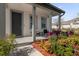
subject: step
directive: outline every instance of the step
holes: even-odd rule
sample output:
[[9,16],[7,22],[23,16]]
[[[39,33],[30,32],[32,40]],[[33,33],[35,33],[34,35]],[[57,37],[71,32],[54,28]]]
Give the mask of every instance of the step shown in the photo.
[[15,46],[18,47],[24,46],[32,44],[32,42],[25,42],[23,43],[16,43]]

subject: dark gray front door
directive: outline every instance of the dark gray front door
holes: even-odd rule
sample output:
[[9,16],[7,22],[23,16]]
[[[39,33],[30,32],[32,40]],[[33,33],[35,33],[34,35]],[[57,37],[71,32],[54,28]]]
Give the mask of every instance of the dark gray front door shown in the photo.
[[16,35],[18,37],[22,36],[22,14],[21,13],[13,12],[12,13],[12,33]]

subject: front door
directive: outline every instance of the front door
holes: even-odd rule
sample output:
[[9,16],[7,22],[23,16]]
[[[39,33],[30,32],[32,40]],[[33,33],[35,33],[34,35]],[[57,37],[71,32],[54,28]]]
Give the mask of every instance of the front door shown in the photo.
[[21,37],[22,35],[22,13],[14,12],[12,12],[12,34],[14,34],[18,37]]

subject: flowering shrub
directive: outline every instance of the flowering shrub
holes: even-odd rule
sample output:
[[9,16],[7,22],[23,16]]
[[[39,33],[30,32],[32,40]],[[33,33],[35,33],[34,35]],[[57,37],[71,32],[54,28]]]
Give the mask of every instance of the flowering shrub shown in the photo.
[[48,32],[47,35],[49,36],[53,35],[53,32]]
[[[75,35],[73,31],[69,31],[65,32],[60,31],[56,30],[58,31],[49,32],[48,35],[48,41],[42,41],[42,45],[41,43],[42,48],[49,52],[49,53],[53,54],[53,53],[60,56],[66,56],[79,55],[79,36]],[[76,53],[75,51],[76,49]]]
[[69,36],[74,35],[74,31],[73,30],[71,31],[67,31],[67,35]]
[[[53,35],[48,38],[50,39],[48,39],[51,44],[51,48],[50,46],[49,51],[50,53],[54,53],[54,54],[62,56],[62,55],[67,56],[71,56],[75,54],[74,51],[75,53],[74,49],[76,49],[72,46],[76,45],[74,44],[79,45],[79,37],[75,35],[72,35],[66,38],[60,38],[62,39],[58,38],[57,37],[56,35]],[[76,48],[77,50],[77,47]]]

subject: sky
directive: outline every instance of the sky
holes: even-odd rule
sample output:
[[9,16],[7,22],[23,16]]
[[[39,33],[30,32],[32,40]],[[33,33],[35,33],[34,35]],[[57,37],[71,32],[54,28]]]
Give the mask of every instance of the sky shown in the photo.
[[54,5],[61,9],[65,11],[65,16],[64,14],[63,18],[65,21],[69,20],[73,20],[71,19],[75,18],[79,16],[79,3],[53,3],[53,5]]

